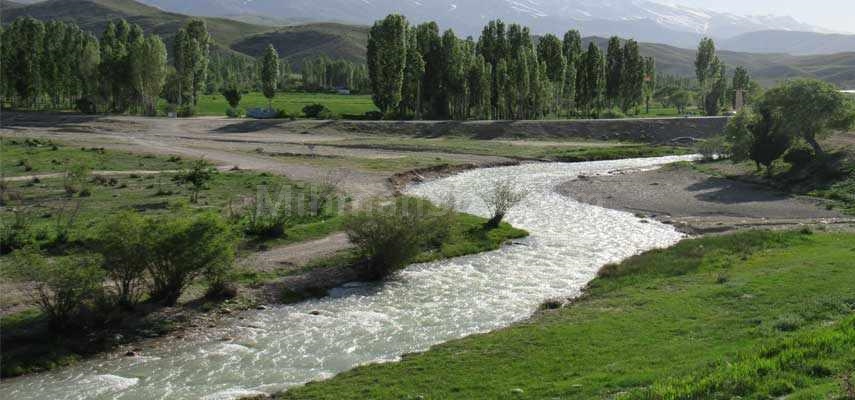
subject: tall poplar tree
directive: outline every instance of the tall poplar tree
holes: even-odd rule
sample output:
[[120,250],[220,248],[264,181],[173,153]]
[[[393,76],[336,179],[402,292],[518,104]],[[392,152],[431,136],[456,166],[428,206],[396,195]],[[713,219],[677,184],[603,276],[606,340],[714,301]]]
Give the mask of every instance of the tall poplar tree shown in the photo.
[[609,40],[607,49],[606,60],[606,79],[605,98],[610,108],[617,104],[621,104],[621,97],[623,93],[622,87],[625,70],[624,62],[625,52],[621,45],[620,39],[616,36],[612,36]]
[[267,48],[261,59],[259,61],[261,70],[260,72],[262,91],[264,95],[268,100],[268,109],[272,111],[272,99],[275,97],[279,75],[279,65],[280,65],[278,53],[271,43]]
[[562,93],[565,100],[565,106],[570,110],[572,114],[576,106],[575,104],[577,75],[582,57],[582,53],[581,34],[575,30],[568,30],[563,37],[563,52],[567,65],[566,70],[565,85]]
[[631,109],[636,108],[637,114],[637,108],[641,102],[643,97],[644,67],[644,61],[640,55],[638,43],[634,40],[629,39],[624,45],[623,50],[623,65],[620,90],[621,109],[626,113]]
[[367,62],[372,91],[372,98],[376,106],[384,113],[398,106],[401,100],[401,91],[403,84],[404,69],[406,62],[406,43],[407,21],[402,15],[392,14],[377,22],[370,28],[367,49]]

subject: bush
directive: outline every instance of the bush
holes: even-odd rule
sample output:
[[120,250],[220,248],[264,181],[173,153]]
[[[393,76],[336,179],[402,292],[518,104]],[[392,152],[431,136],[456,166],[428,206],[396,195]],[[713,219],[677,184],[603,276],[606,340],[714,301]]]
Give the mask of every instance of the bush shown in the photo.
[[213,177],[216,172],[216,170],[209,165],[207,161],[203,159],[199,159],[194,162],[190,168],[182,171],[173,177],[173,180],[180,185],[189,185],[190,187],[191,194],[190,203],[197,203],[199,192],[205,189],[207,184]]
[[276,113],[276,118],[283,119],[296,120],[297,117],[293,114],[290,113],[283,109],[279,109]]
[[192,117],[196,115],[196,108],[191,105],[182,105],[184,106],[179,106],[176,110],[177,117],[182,118],[187,118]]
[[97,106],[98,104],[94,96],[86,96],[81,98],[76,101],[75,108],[82,113],[87,114],[97,114]]
[[374,278],[381,278],[404,266],[425,249],[438,246],[449,234],[451,210],[435,207],[424,201],[405,197],[389,205],[370,207],[370,209],[352,214],[345,218],[344,227],[349,239],[369,261],[370,275]]
[[753,114],[747,109],[742,109],[732,118],[728,122],[725,132],[725,139],[728,146],[731,159],[734,162],[741,162],[750,159],[753,137],[750,129],[754,119]]
[[240,108],[239,108],[230,107],[226,109],[226,115],[230,118],[239,118],[243,116],[244,114],[244,110]]
[[383,113],[379,111],[369,111],[364,113],[364,115],[365,119],[370,120],[382,120],[383,118]]
[[214,214],[203,214],[195,217],[166,218],[149,220],[147,230],[146,250],[148,254],[147,259],[147,269],[152,279],[152,298],[170,306],[175,304],[185,288],[197,278],[205,275],[213,287],[221,285],[228,274],[235,256],[236,240],[229,227],[221,216]]
[[148,226],[146,220],[135,212],[128,211],[114,216],[109,219],[99,227],[95,246],[103,257],[103,267],[114,286],[114,297],[117,304],[124,307],[132,307],[139,301],[143,287],[145,270],[147,265],[148,251],[157,249],[148,249],[146,243]]
[[236,108],[239,106],[242,96],[241,92],[235,85],[231,85],[223,90],[222,94],[227,101],[231,108]]
[[607,110],[600,114],[600,118],[605,119],[617,119],[626,118],[626,114],[625,114],[619,110]]
[[33,240],[33,236],[31,232],[31,223],[30,216],[26,213],[22,211],[14,211],[14,218],[3,218],[0,222],[0,254],[7,254],[13,251],[21,249],[31,244]]
[[91,255],[77,255],[48,259],[34,250],[22,250],[14,254],[14,273],[20,280],[34,283],[34,287],[30,294],[39,307],[48,317],[53,328],[62,328],[68,326],[78,314],[81,308],[87,301],[97,298],[100,293],[104,275],[99,266],[101,261],[99,256]]
[[494,182],[492,188],[487,192],[482,194],[481,198],[492,215],[485,226],[491,229],[499,226],[507,212],[517,204],[522,201],[525,196],[525,192],[517,188],[513,182],[508,180]]
[[322,119],[330,119],[334,117],[333,113],[325,106],[322,104],[317,103],[305,106],[302,110],[307,118]]

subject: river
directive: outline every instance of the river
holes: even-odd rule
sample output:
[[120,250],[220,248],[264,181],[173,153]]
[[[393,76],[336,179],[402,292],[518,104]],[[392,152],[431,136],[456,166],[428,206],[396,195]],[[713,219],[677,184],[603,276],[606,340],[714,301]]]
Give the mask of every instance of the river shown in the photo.
[[532,234],[496,251],[411,266],[384,283],[354,283],[332,290],[326,298],[242,313],[243,319],[233,319],[227,326],[151,350],[136,358],[108,354],[55,371],[6,380],[0,386],[0,399],[230,399],[253,394],[270,393],[307,382],[329,377],[363,363],[396,360],[401,354],[426,350],[433,345],[476,333],[498,329],[530,316],[544,299],[578,294],[601,266],[653,248],[668,247],[683,238],[673,227],[653,221],[643,221],[632,214],[589,205],[557,194],[554,189],[558,184],[578,176],[651,168],[692,157],[669,157],[576,163],[539,163],[516,166],[474,170],[409,187],[407,193],[440,201],[452,193],[461,211],[485,216],[480,196],[494,181],[510,179],[526,190],[526,198],[506,216],[508,221]]

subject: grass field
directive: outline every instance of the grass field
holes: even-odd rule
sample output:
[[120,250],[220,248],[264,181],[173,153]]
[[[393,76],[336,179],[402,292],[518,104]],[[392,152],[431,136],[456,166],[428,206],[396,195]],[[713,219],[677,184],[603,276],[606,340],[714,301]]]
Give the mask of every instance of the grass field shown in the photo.
[[855,234],[794,232],[776,233],[757,231],[684,241],[669,249],[652,251],[603,270],[581,299],[566,307],[545,312],[509,328],[436,346],[426,353],[405,356],[401,362],[362,366],[324,382],[312,383],[279,395],[280,399],[417,399],[479,398],[570,399],[615,398],[623,399],[844,398],[841,374],[855,370],[855,285],[855,268],[850,261],[855,254]]

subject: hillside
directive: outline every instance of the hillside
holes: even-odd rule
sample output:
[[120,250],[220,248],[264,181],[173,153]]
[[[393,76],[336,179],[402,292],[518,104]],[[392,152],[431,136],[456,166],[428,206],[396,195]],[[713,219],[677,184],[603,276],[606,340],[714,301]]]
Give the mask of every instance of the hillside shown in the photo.
[[808,32],[770,30],[747,33],[722,41],[720,47],[735,51],[766,53],[786,53],[798,55],[827,54],[855,51],[855,35],[827,34]]
[[282,58],[290,61],[295,65],[299,65],[303,59],[324,55],[334,59],[344,59],[355,62],[365,62],[368,28],[363,26],[358,26],[330,23],[319,23],[285,27],[245,38],[235,43],[232,48],[237,51],[256,57],[262,54],[268,44],[273,44]]
[[[131,23],[138,24],[148,33],[156,33],[168,41],[190,17],[185,15],[165,12],[159,9],[131,0],[49,0],[26,6],[4,9],[3,22],[6,23],[22,16],[28,16],[42,20],[49,20],[53,19],[72,22],[97,35],[103,31],[109,21],[122,18]],[[228,48],[237,39],[269,30],[271,28],[222,18],[205,18],[212,36],[217,43]]]

